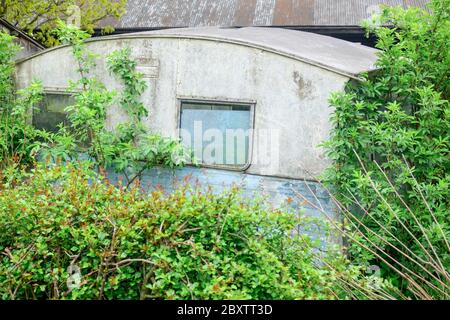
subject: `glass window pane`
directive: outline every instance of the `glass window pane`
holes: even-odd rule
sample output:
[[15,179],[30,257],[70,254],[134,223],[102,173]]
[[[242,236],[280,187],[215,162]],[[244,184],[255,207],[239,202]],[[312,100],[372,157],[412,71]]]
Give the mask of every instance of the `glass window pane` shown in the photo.
[[250,117],[251,111],[250,106],[240,105],[213,104],[183,103],[181,117],[181,136],[183,141],[186,146],[192,149],[197,160],[206,165],[213,165],[228,166],[236,168],[244,166],[248,161],[249,153],[251,121]]
[[33,110],[33,124],[36,128],[40,129],[44,129],[51,132],[56,132],[58,125],[62,123],[67,125],[67,115],[63,110],[68,106],[74,104],[74,100],[72,96],[67,94],[51,94],[47,93],[39,105],[37,110]]

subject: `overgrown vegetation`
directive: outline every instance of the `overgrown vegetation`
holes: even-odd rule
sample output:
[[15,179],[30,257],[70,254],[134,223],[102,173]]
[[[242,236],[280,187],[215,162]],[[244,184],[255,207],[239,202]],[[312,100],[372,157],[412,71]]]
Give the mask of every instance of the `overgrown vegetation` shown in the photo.
[[[114,1],[104,0],[23,0],[19,1],[15,0],[0,0],[0,17],[33,36],[48,46],[53,46],[59,44],[59,40],[52,31],[57,25],[58,20],[63,20],[75,25],[88,32],[93,34],[95,28],[97,28],[101,21],[107,18],[120,18],[125,12],[127,0],[116,0]],[[111,27],[104,26],[104,32],[112,31]]]
[[[131,51],[126,48],[112,53],[107,58],[108,69],[123,82],[123,92],[108,91],[92,72],[99,57],[87,50],[84,43],[90,35],[74,27],[61,22],[55,33],[63,43],[72,45],[74,58],[78,64],[79,80],[70,83],[69,91],[74,93],[75,104],[66,108],[70,125],[65,128],[62,123],[57,133],[52,133],[36,129],[30,124],[31,114],[43,97],[42,85],[37,80],[29,88],[16,92],[13,80],[14,68],[13,58],[19,49],[13,42],[14,38],[8,34],[0,33],[0,60],[1,64],[0,75],[0,139],[0,169],[13,166],[31,165],[38,153],[45,159],[50,158],[54,161],[75,161],[84,153],[97,165],[99,171],[111,169],[126,176],[128,186],[136,181],[146,169],[158,166],[179,167],[185,165],[187,161],[192,161],[190,155],[177,139],[168,138],[151,132],[142,124],[142,118],[148,116],[147,108],[139,101],[147,86],[142,78],[142,74],[136,71],[136,62],[131,59]],[[108,109],[114,104],[119,105],[125,112],[127,117],[115,130],[109,130],[106,126]]]
[[[262,201],[243,200],[236,189],[219,195],[185,186],[168,196],[159,191],[148,194],[139,189],[138,178],[145,170],[155,166],[182,166],[189,158],[179,141],[152,133],[142,121],[150,115],[140,99],[147,87],[127,48],[111,53],[106,60],[107,68],[123,85],[121,92],[108,90],[95,76],[93,70],[99,58],[85,47],[88,34],[61,24],[55,34],[61,42],[71,44],[80,77],[69,89],[74,92],[75,104],[67,108],[70,125],[54,133],[37,130],[29,124],[29,116],[42,97],[42,87],[38,81],[17,93],[13,83],[14,67],[12,60],[18,50],[10,35],[0,34],[0,299],[396,299],[448,299],[450,295],[450,250],[449,189],[450,175],[449,68],[450,0],[433,0],[431,13],[416,9],[387,8],[367,28],[379,38],[380,57],[377,71],[332,97],[334,130],[326,147],[334,165],[326,172],[325,181],[345,218],[344,227],[331,222],[348,240],[348,257],[344,257],[338,247],[323,253],[319,244],[306,235],[293,235],[292,230],[299,225],[306,229],[313,221],[281,209],[273,210]],[[108,109],[117,105],[127,116],[115,129],[107,129]],[[106,177],[105,169],[112,169],[126,177],[125,185],[112,186]],[[381,278],[363,274],[375,266],[381,267]],[[49,162],[35,163],[37,153]],[[89,161],[79,161],[80,154],[88,155]]]
[[40,83],[36,81],[27,88],[16,93],[13,79],[14,71],[14,64],[13,59],[20,48],[12,42],[14,38],[8,34],[0,33],[0,171],[7,167],[16,167],[24,164],[31,163],[39,145],[38,141],[41,131],[35,129],[28,123],[29,113],[35,105],[42,97],[42,87]]
[[[53,143],[47,144],[42,153],[44,157],[51,156],[55,162],[59,159],[73,161],[79,158],[80,154],[86,154],[93,160],[100,170],[112,169],[126,177],[128,186],[135,182],[142,174],[146,170],[156,166],[179,167],[185,165],[190,158],[190,154],[177,139],[167,138],[149,131],[142,122],[143,118],[149,116],[147,109],[140,100],[142,95],[147,88],[147,84],[143,79],[143,74],[136,71],[136,62],[130,58],[131,53],[130,49],[126,48],[113,52],[107,57],[107,66],[111,73],[123,82],[123,93],[107,90],[104,84],[100,82],[92,71],[99,57],[85,48],[84,41],[90,36],[76,27],[68,26],[60,22],[56,33],[63,44],[71,44],[74,58],[78,64],[80,80],[71,83],[69,91],[74,92],[75,104],[66,108],[70,124],[69,128],[62,128],[57,134],[50,136]],[[113,130],[106,127],[108,109],[114,104],[119,105],[125,112],[127,118]]]
[[264,202],[243,200],[235,189],[219,195],[184,186],[166,197],[160,190],[147,195],[136,188],[127,189],[111,185],[85,164],[49,167],[42,164],[28,173],[21,173],[0,186],[0,299],[324,299],[349,298],[348,293],[340,287],[337,277],[353,281],[368,290],[373,282],[362,279],[359,268],[351,267],[338,255],[321,258],[335,267],[329,268],[317,262],[316,255],[318,244],[305,235],[291,237],[292,229],[298,225],[307,226],[311,221],[291,213],[270,209]]
[[450,55],[448,49],[450,30],[450,0],[435,0],[430,3],[431,13],[419,9],[385,8],[383,14],[365,26],[378,37],[377,47],[381,50],[377,64],[377,72],[350,86],[346,93],[336,93],[331,100],[332,106],[336,108],[332,121],[334,125],[331,140],[325,144],[333,164],[325,177],[348,219],[348,236],[352,239],[349,252],[354,262],[381,266],[382,277],[388,279],[408,297],[446,299],[450,298],[450,212],[449,208],[450,200],[450,139],[449,76]]
[[[141,122],[149,114],[139,98],[147,88],[128,49],[118,50],[107,57],[107,65],[110,72],[123,82],[123,92],[108,91],[92,72],[98,57],[87,50],[84,42],[89,36],[75,28],[61,24],[57,34],[61,41],[72,45],[74,57],[78,64],[79,80],[71,84],[70,91],[74,92],[75,104],[67,108],[70,125],[52,133],[37,130],[27,124],[30,113],[42,96],[42,87],[36,83],[16,97],[12,79],[14,68],[12,61],[16,49],[10,36],[2,34],[2,105],[4,109],[1,125],[6,128],[2,133],[2,142],[12,137],[15,144],[11,148],[5,143],[0,190],[0,291],[1,299],[230,299],[322,299],[366,297],[376,282],[379,297],[390,297],[386,286],[376,277],[369,278],[362,275],[363,268],[350,265],[337,250],[317,257],[320,245],[305,235],[291,237],[292,228],[301,224],[305,228],[312,222],[293,214],[271,209],[262,202],[246,203],[235,190],[219,195],[183,186],[169,197],[160,192],[147,194],[132,184],[144,170],[156,165],[180,166],[188,157],[178,141],[152,134]],[[126,112],[127,118],[114,130],[106,129],[107,111],[115,103]],[[112,186],[105,177],[105,168],[113,168],[127,177],[126,186]],[[33,166],[37,152],[50,162]],[[82,153],[89,155],[90,161],[77,161]],[[8,129],[12,123],[18,131]],[[28,132],[25,140],[21,131]]]

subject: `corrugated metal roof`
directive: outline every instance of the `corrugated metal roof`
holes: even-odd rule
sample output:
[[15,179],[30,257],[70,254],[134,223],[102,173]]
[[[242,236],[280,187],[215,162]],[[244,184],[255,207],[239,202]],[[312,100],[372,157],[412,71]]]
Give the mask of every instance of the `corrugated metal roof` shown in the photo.
[[414,6],[425,7],[429,0],[169,0],[128,0],[127,12],[119,21],[109,19],[104,21],[102,25],[111,25],[118,29],[129,28],[153,28],[215,26],[287,26],[339,25],[344,26],[359,25],[362,20],[368,18],[382,4],[394,6],[401,5],[405,7]]
[[328,70],[354,78],[357,78],[360,73],[375,70],[375,65],[378,50],[358,44],[349,42],[334,38],[311,33],[277,28],[252,27],[236,28],[200,27],[196,28],[189,28],[171,29],[147,32],[142,32],[130,34],[96,38],[93,40],[120,38],[148,37],[161,38],[175,38],[208,40],[232,43],[253,47],[291,57]]

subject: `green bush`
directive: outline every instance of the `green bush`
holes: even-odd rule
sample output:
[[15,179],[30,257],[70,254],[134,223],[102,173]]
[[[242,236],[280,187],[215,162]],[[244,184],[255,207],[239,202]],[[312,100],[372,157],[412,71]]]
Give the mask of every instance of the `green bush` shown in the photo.
[[84,163],[49,168],[42,165],[28,173],[15,174],[14,181],[9,180],[0,187],[0,299],[325,299],[349,296],[339,286],[337,278],[344,276],[353,279],[359,277],[359,268],[348,267],[340,256],[323,257],[323,261],[334,261],[333,269],[318,263],[316,243],[306,236],[291,236],[293,228],[299,224],[306,226],[311,222],[305,218],[296,218],[296,214],[270,209],[261,201],[249,203],[241,198],[235,189],[219,195],[183,187],[167,197],[160,191],[144,194],[138,190],[110,185],[105,178],[101,178]]
[[[195,163],[188,151],[184,148],[179,139],[164,137],[157,133],[149,131],[141,121],[149,114],[140,100],[147,86],[142,73],[137,72],[137,63],[130,58],[131,52],[128,48],[112,52],[105,60],[109,71],[123,83],[123,92],[107,90],[104,84],[100,82],[92,71],[99,57],[87,49],[84,41],[91,36],[77,28],[60,23],[58,29],[54,31],[62,43],[71,45],[73,54],[78,66],[77,70],[80,75],[79,81],[69,81],[69,91],[75,91],[73,95],[75,102],[73,106],[67,106],[68,119],[70,124],[65,127],[61,123],[56,133],[36,129],[30,124],[33,111],[44,95],[41,82],[35,81],[26,89],[16,90],[14,79],[15,65],[14,58],[20,48],[14,42],[13,36],[0,32],[0,170],[12,166],[32,165],[38,153],[42,159],[63,160],[76,160],[81,154],[85,154],[96,163],[99,169],[110,168],[124,175],[129,185],[139,180],[144,171],[155,166],[182,167],[189,161]],[[111,131],[105,127],[108,109],[115,104],[119,106],[127,113],[128,118]]]
[[[73,26],[68,26],[60,21],[55,32],[61,42],[71,46],[73,56],[78,66],[77,70],[80,76],[79,81],[70,81],[70,91],[76,91],[73,95],[75,103],[65,108],[70,125],[65,128],[61,127],[56,134],[51,136],[51,143],[41,145],[41,155],[46,158],[69,160],[75,160],[82,154],[86,154],[101,169],[107,168],[123,175],[126,179],[129,186],[140,179],[144,171],[156,166],[181,167],[191,160],[191,156],[179,139],[163,136],[148,129],[143,122],[144,118],[149,116],[148,107],[142,103],[142,96],[148,87],[143,74],[137,70],[137,62],[131,58],[131,51],[128,47],[114,51],[106,57],[106,68],[122,83],[122,90],[107,90],[105,84],[100,81],[93,71],[100,57],[86,47],[85,40],[91,36]],[[128,116],[111,130],[106,125],[108,110],[113,105],[119,106]]]
[[13,78],[15,68],[13,60],[20,48],[14,42],[14,37],[6,33],[0,32],[0,169],[4,168],[11,165],[19,165],[32,162],[34,155],[38,149],[38,139],[40,138],[41,132],[32,127],[27,121],[29,113],[32,109],[40,100],[42,96],[42,85],[38,82],[34,82],[27,88],[17,92],[15,89]]
[[325,181],[333,187],[340,203],[351,212],[349,227],[356,234],[357,242],[352,242],[349,251],[355,262],[381,266],[382,275],[403,291],[408,297],[425,298],[450,298],[450,221],[449,217],[450,191],[450,140],[449,73],[450,57],[448,47],[450,35],[450,0],[433,0],[430,5],[430,12],[414,8],[385,8],[382,14],[365,26],[379,38],[377,46],[380,50],[376,72],[349,86],[347,92],[335,94],[330,101],[335,110],[332,120],[334,127],[330,141],[326,143],[328,155],[333,161],[333,166],[326,172]]

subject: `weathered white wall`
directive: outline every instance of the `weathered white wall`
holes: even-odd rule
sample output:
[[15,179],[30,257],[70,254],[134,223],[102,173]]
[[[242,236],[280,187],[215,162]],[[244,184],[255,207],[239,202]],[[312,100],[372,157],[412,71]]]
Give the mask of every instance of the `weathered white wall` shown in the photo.
[[[177,136],[179,97],[201,98],[213,100],[255,101],[255,126],[256,130],[271,129],[279,132],[279,148],[275,150],[258,150],[261,140],[256,136],[254,140],[255,151],[252,165],[246,172],[256,174],[278,176],[301,179],[320,174],[328,164],[322,149],[317,146],[328,136],[330,128],[329,118],[331,110],[328,101],[331,92],[343,89],[348,78],[294,59],[258,49],[235,44],[196,39],[160,38],[143,38],[129,39],[113,39],[89,42],[88,48],[103,57],[114,50],[127,46],[132,48],[133,54],[146,74],[149,87],[143,98],[150,111],[150,116],[146,122],[148,126],[166,135]],[[68,79],[77,79],[76,66],[69,47],[62,47],[19,63],[17,71],[17,82],[20,87],[28,85],[32,79],[42,79],[44,87],[50,90],[67,88]],[[104,59],[100,58],[95,73],[109,88],[118,88],[118,82],[106,71]],[[117,108],[112,108],[109,113],[108,123],[111,127],[124,116]],[[264,164],[268,154],[273,160],[270,165]]]

